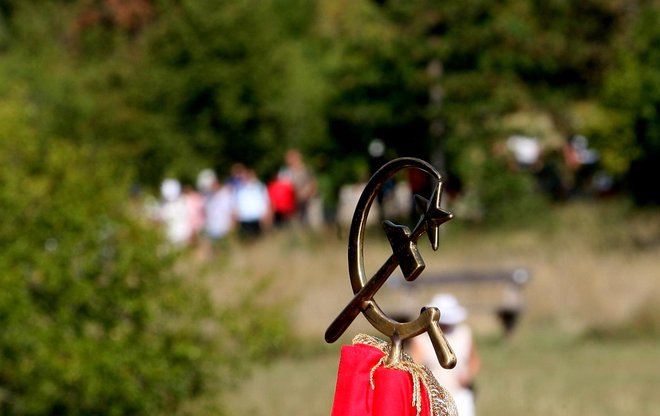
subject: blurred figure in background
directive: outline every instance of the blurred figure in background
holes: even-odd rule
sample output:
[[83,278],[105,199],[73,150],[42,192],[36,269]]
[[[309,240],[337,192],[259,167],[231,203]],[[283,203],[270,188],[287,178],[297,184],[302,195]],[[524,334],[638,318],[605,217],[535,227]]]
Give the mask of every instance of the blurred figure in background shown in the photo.
[[506,144],[508,150],[512,153],[515,163],[515,169],[523,171],[531,171],[536,169],[543,150],[538,138],[521,135],[512,135],[507,139]]
[[230,174],[228,180],[228,184],[231,188],[235,190],[239,187],[245,175],[247,168],[243,163],[238,162],[231,165]]
[[206,168],[199,172],[196,181],[196,185],[197,189],[203,196],[207,197],[212,191],[213,186],[217,180],[217,176],[214,170],[209,168]]
[[165,231],[167,239],[173,244],[179,246],[183,246],[187,244],[191,235],[191,231],[188,213],[187,205],[181,194],[181,185],[179,181],[175,179],[168,178],[163,181],[160,189],[162,198],[162,202],[159,209],[158,218],[165,226]]
[[197,244],[199,240],[199,236],[204,227],[205,220],[204,203],[204,199],[203,195],[194,189],[192,185],[186,184],[183,189],[183,198],[186,204],[190,234],[188,239],[188,243],[193,246]]
[[275,226],[279,227],[287,225],[296,212],[296,195],[293,183],[284,175],[279,172],[273,180],[269,182],[267,188],[273,212]]
[[409,223],[414,224],[419,220],[419,214],[417,206],[414,199],[414,195],[419,195],[429,199],[433,189],[433,184],[430,178],[430,176],[418,169],[407,169],[407,179],[411,194],[409,217]]
[[214,176],[209,186],[205,205],[205,234],[211,245],[210,249],[211,253],[230,232],[233,228],[233,210],[232,191],[228,184],[223,184]]
[[[368,146],[370,175],[373,175],[388,161],[385,154],[386,150],[384,142],[379,139],[373,139]],[[381,185],[376,198],[379,216],[381,220],[386,218],[384,203],[394,191],[396,186],[396,182],[394,178],[390,177]]]
[[441,367],[437,359],[435,351],[428,336],[418,336],[412,339],[410,345],[410,352],[415,361],[428,367],[439,383],[451,394],[455,401],[459,416],[475,416],[474,379],[480,368],[480,359],[475,346],[471,329],[464,322],[467,317],[467,310],[459,304],[458,300],[451,294],[437,294],[428,306],[438,308],[441,313],[439,323],[446,338],[457,357],[457,363],[455,368],[448,370]]
[[316,180],[311,172],[305,164],[301,153],[295,149],[289,149],[285,155],[285,165],[280,172],[281,178],[290,181],[293,185],[295,191],[296,205],[296,212],[300,220],[306,224],[308,221],[308,209],[311,199],[315,196],[317,188]]
[[571,135],[562,147],[565,163],[570,175],[571,191],[570,189],[571,196],[581,196],[589,194],[591,186],[591,182],[596,172],[599,155],[596,151],[590,148],[588,140],[584,135]]
[[245,169],[240,172],[236,182],[237,184],[234,190],[234,208],[237,222],[238,222],[240,236],[246,238],[252,238],[260,235],[265,227],[270,226],[270,203],[268,193],[266,187],[257,177],[255,173],[252,169]]

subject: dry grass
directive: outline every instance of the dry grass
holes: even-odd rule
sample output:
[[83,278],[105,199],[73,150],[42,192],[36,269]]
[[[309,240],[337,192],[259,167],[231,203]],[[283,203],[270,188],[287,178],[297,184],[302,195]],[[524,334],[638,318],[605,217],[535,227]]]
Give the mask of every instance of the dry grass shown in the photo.
[[[534,228],[479,231],[447,223],[440,250],[435,254],[421,239],[420,244],[427,268],[420,278],[437,272],[461,270],[489,270],[525,267],[532,271],[532,279],[524,289],[526,319],[534,323],[551,324],[565,330],[581,330],[592,326],[619,325],[640,314],[644,308],[652,308],[660,295],[660,266],[660,215],[641,214],[631,215],[620,205],[598,207],[586,204],[577,204],[559,209]],[[312,235],[299,231],[273,233],[261,240],[246,246],[233,245],[211,271],[212,283],[218,301],[230,301],[235,291],[248,289],[256,279],[271,279],[270,297],[276,300],[286,300],[292,303],[292,325],[302,337],[321,337],[327,325],[352,296],[347,273],[346,237],[333,232]],[[386,286],[378,296],[379,303],[388,311],[415,313],[432,295],[432,291],[403,292]],[[370,230],[365,246],[365,265],[368,273],[375,270],[391,253],[386,239],[376,237],[380,230]]]
[[[587,340],[579,335],[588,330],[635,326],[640,315],[657,327],[660,318],[656,304],[660,296],[658,260],[660,256],[660,212],[633,213],[620,203],[601,206],[575,204],[557,209],[533,227],[524,229],[476,230],[450,223],[446,225],[443,243],[438,253],[423,248],[422,253],[427,265],[426,273],[463,269],[484,270],[525,266],[533,272],[533,278],[525,289],[525,315],[516,336],[505,342],[497,341],[499,332],[495,319],[490,315],[473,314],[471,321],[477,329],[485,364],[480,379],[479,406],[483,415],[553,414],[660,414],[660,400],[650,386],[660,385],[660,351],[657,347],[657,337],[628,342]],[[273,234],[249,246],[233,246],[226,254],[232,255],[216,263],[211,273],[215,297],[222,302],[230,302],[236,290],[247,289],[255,279],[268,278],[273,282],[267,297],[272,301],[290,302],[292,326],[305,343],[318,344],[321,352],[296,358],[288,357],[260,369],[233,394],[225,397],[232,414],[305,415],[328,414],[332,399],[338,354],[337,346],[323,347],[323,332],[352,295],[347,275],[346,242],[332,231],[321,236],[296,231]],[[414,313],[433,293],[419,291],[406,294],[387,286],[377,298],[385,310]],[[388,244],[373,231],[367,238],[365,263],[368,270],[375,270],[390,253]],[[339,343],[347,343],[356,332],[372,330],[363,318],[359,316]]]
[[[477,407],[479,415],[496,416],[540,415],[547,416],[598,416],[602,414],[660,416],[660,398],[657,394],[657,387],[660,383],[660,355],[657,342],[646,340],[622,343],[604,343],[580,340],[545,331],[525,331],[521,336],[506,343],[480,338],[479,343],[484,367],[477,379]],[[226,396],[225,403],[231,415],[271,416],[275,415],[298,416],[325,416],[331,412],[339,353],[332,350],[318,355],[282,359],[260,369],[235,392]]]

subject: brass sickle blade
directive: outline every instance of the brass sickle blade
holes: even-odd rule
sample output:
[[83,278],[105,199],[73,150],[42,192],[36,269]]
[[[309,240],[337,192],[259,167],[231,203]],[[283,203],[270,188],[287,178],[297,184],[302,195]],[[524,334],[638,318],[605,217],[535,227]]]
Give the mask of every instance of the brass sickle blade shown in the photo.
[[[355,210],[349,234],[348,261],[350,278],[354,296],[326,330],[325,339],[328,343],[334,342],[343,334],[360,312],[364,314],[368,321],[380,332],[391,339],[392,347],[387,362],[391,364],[398,361],[401,350],[400,346],[402,341],[425,332],[429,333],[440,363],[445,369],[455,366],[456,358],[441,331],[438,321],[440,313],[435,307],[423,310],[419,317],[412,321],[401,323],[389,318],[380,308],[374,299],[375,295],[399,265],[406,280],[411,281],[416,279],[424,269],[425,265],[417,246],[418,238],[426,232],[429,236],[432,248],[436,251],[439,245],[439,226],[452,218],[451,214],[441,208],[442,181],[439,172],[426,162],[415,158],[399,158],[385,164],[372,176],[361,195]],[[393,253],[370,279],[365,278],[363,248],[366,222],[369,210],[382,185],[398,171],[407,168],[417,169],[425,172],[437,181],[437,185],[429,200],[416,195],[416,203],[422,214],[420,219],[412,231],[408,227],[384,220],[383,226],[391,246]]]

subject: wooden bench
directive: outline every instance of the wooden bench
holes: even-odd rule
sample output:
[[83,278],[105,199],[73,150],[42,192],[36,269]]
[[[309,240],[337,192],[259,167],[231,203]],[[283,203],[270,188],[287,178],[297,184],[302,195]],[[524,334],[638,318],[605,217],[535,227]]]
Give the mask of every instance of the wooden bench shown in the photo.
[[460,270],[437,273],[426,272],[413,282],[407,282],[402,279],[391,279],[392,285],[397,289],[415,291],[432,289],[436,292],[445,292],[455,294],[470,312],[481,312],[494,313],[502,325],[505,335],[510,335],[515,328],[524,307],[522,288],[531,280],[531,272],[525,268],[517,268],[513,269],[485,270]]

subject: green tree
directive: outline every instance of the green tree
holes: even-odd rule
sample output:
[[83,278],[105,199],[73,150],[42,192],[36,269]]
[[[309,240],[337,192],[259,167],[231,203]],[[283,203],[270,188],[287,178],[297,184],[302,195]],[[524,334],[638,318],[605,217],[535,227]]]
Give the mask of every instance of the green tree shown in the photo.
[[430,81],[425,71],[429,61],[418,37],[406,32],[404,27],[392,19],[375,2],[367,1],[350,2],[321,2],[318,27],[319,42],[323,45],[327,58],[327,76],[334,87],[327,106],[327,117],[333,140],[328,150],[343,155],[351,154],[366,158],[368,144],[374,139],[381,139],[395,154],[427,157],[429,153],[427,109]]
[[23,88],[13,86],[2,91],[5,97],[0,106],[0,213],[5,219],[0,228],[0,413],[11,415],[75,414],[146,415],[177,413],[204,394],[223,392],[242,372],[249,361],[279,352],[288,327],[280,309],[258,308],[255,298],[237,294],[237,306],[214,307],[203,286],[174,272],[181,259],[166,246],[162,236],[142,218],[140,206],[129,205],[127,168],[101,150],[41,134],[35,127],[39,115],[30,104]]
[[[226,171],[232,162],[240,161],[253,165],[262,175],[277,168],[287,147],[308,148],[309,144],[327,138],[323,109],[326,87],[319,64],[318,51],[304,40],[314,13],[313,3],[301,2],[293,9],[288,1],[158,1],[132,0],[124,2],[48,1],[29,1],[12,4],[5,16],[8,26],[5,55],[13,76],[26,82],[45,117],[38,122],[44,130],[78,143],[92,143],[112,151],[116,157],[135,162],[140,180],[154,185],[167,174],[193,178],[201,168],[211,166]],[[42,68],[50,68],[47,77]]]
[[[648,129],[655,117],[646,110],[636,123],[631,114],[646,106],[623,97],[631,111],[612,107],[628,86],[616,86],[619,75],[652,83],[653,74],[641,74],[636,63],[653,58],[636,51],[654,37],[652,29],[634,36],[637,27],[650,26],[657,7],[652,1],[502,1],[468,0],[458,3],[422,0],[399,1],[207,0],[127,0],[123,2],[75,0],[5,0],[0,2],[0,53],[10,78],[23,80],[29,87],[32,102],[42,110],[39,129],[77,143],[92,143],[137,166],[139,179],[154,185],[166,175],[192,177],[204,165],[226,170],[233,161],[247,162],[264,175],[278,168],[285,147],[301,147],[335,190],[340,182],[358,179],[367,169],[367,144],[376,137],[384,141],[392,155],[412,155],[431,160],[478,195],[494,172],[483,165],[499,142],[512,133],[537,135],[554,147],[570,134],[586,131],[603,152],[603,164],[624,178],[638,152],[648,152],[648,146],[627,146],[629,138],[610,139],[632,129]],[[551,121],[546,128],[535,123],[513,127],[506,121],[519,116],[534,118]],[[584,108],[596,109],[591,120],[584,120]],[[608,84],[606,97],[601,100],[604,83]]]
[[660,65],[660,29],[657,23],[660,18],[660,8],[653,2],[643,2],[635,17],[635,22],[620,40],[616,65],[609,74],[603,96],[603,103],[607,112],[611,115],[609,122],[605,126],[610,128],[597,130],[605,160],[611,164],[610,169],[618,173],[625,172],[634,199],[641,204],[660,204],[660,192],[652,180],[660,175],[660,74],[657,69]]
[[[283,22],[286,10],[281,2],[259,1],[221,2],[209,1],[158,2],[159,20],[144,34],[144,57],[134,69],[137,75],[132,81],[132,103],[141,111],[169,122],[172,129],[169,141],[178,148],[187,147],[188,153],[199,161],[226,168],[233,162],[240,161],[254,166],[262,173],[272,170],[282,163],[281,155],[288,146],[304,147],[306,142],[324,139],[325,129],[319,104],[323,96],[323,84],[303,46],[290,38],[292,32],[303,30],[295,24],[298,20]],[[170,154],[170,164],[175,164],[180,155]]]
[[[522,206],[528,206],[528,197],[537,198],[529,189],[533,178],[521,173],[512,176],[504,162],[490,163],[492,158],[499,157],[499,145],[510,133],[538,136],[546,145],[558,147],[563,138],[575,133],[571,103],[579,102],[596,95],[601,88],[607,69],[613,58],[611,44],[628,22],[626,1],[604,2],[591,1],[575,3],[559,1],[542,2],[469,0],[459,3],[434,1],[384,2],[383,10],[407,33],[414,33],[423,62],[434,62],[436,77],[432,82],[429,97],[441,97],[426,103],[429,126],[441,126],[440,134],[433,135],[434,128],[430,128],[431,146],[441,150],[451,175],[459,177],[468,192],[481,200],[486,215],[521,201]],[[551,120],[547,127],[535,121],[524,126],[510,124],[510,120],[520,116],[533,120]],[[505,191],[501,196],[494,194],[494,189]],[[425,67],[418,64],[418,74]]]
[[90,149],[80,149],[63,141],[40,137],[29,125],[31,119],[21,102],[4,101],[0,107],[1,213],[7,219],[1,226],[0,320],[3,330],[0,336],[0,408],[3,414],[149,414],[176,410],[184,400],[200,393],[206,387],[206,367],[214,360],[213,343],[209,334],[204,334],[198,322],[210,313],[208,300],[171,273],[173,257],[162,253],[159,236],[146,229],[125,207],[125,182],[114,167]]

